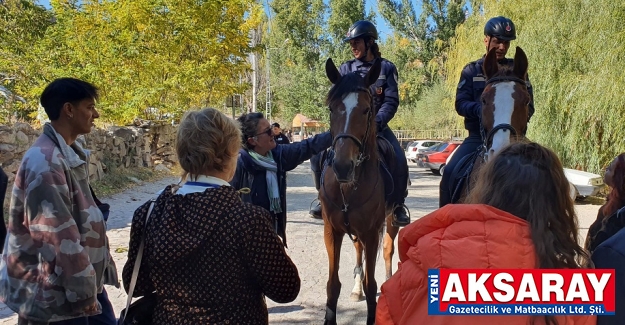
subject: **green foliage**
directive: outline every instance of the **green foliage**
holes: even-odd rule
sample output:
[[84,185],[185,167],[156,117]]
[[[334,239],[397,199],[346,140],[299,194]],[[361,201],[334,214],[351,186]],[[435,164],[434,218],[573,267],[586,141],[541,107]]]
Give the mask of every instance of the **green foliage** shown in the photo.
[[417,17],[412,1],[406,0],[379,0],[379,7],[380,13],[393,28],[403,37],[411,41],[416,50],[416,57],[425,67],[425,81],[428,86],[433,85],[444,71],[442,68],[445,63],[446,53],[449,47],[449,41],[454,35],[456,26],[464,21],[464,14],[463,5],[465,1],[459,0],[426,0],[422,2],[421,16]]
[[23,62],[39,60],[32,52],[35,44],[43,38],[47,28],[52,24],[53,19],[51,13],[31,0],[5,0],[0,2],[0,86],[5,88],[9,93],[0,96],[0,122],[5,122],[14,117],[21,119],[26,117],[33,112],[33,108],[28,106],[23,102],[21,97],[27,97],[29,92],[36,84],[30,77],[32,73],[37,73],[37,70],[31,71]]
[[[484,15],[474,15],[456,30],[456,38],[451,45],[446,69],[451,76],[459,76],[464,64],[481,56],[484,51],[483,40],[483,25],[489,17],[500,15],[510,17],[517,25],[517,40],[512,44],[522,47],[529,59],[529,74],[534,88],[536,112],[529,126],[528,137],[555,150],[562,160],[565,166],[599,172],[617,155],[625,150],[625,140],[622,129],[625,124],[625,110],[621,100],[625,85],[622,72],[625,68],[625,34],[622,28],[622,22],[625,17],[625,3],[612,1],[561,0],[507,1],[487,0],[482,2]],[[449,79],[446,87],[450,92],[456,85],[457,80]],[[514,52],[512,48],[508,56],[513,58]]]
[[[261,22],[262,7],[252,0],[206,1],[189,0],[169,1],[162,0],[118,1],[85,1],[51,0],[52,10],[34,16],[45,33],[37,33],[26,55],[19,55],[11,59],[24,71],[15,88],[16,93],[28,99],[27,110],[36,111],[38,94],[49,81],[62,76],[71,76],[91,81],[103,91],[100,106],[103,119],[123,123],[142,116],[145,108],[156,108],[161,112],[179,115],[186,110],[210,105],[221,106],[226,96],[242,92],[246,84],[241,85],[238,77],[249,69],[246,57],[252,50],[249,44],[249,31]],[[25,16],[17,6],[7,9],[14,16]],[[15,71],[2,64],[0,70],[15,75]],[[48,26],[44,23],[53,13],[55,23]],[[16,41],[5,45],[10,48]]]

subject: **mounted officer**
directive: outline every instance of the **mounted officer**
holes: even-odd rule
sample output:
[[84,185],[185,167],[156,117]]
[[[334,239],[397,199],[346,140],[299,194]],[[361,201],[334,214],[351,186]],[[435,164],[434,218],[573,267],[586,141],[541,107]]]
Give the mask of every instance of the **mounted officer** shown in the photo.
[[[396,157],[397,168],[392,171],[394,184],[393,199],[395,206],[393,223],[397,226],[409,225],[410,221],[404,202],[407,191],[408,177],[408,168],[405,154],[398,141],[388,124],[396,113],[399,105],[399,99],[397,81],[397,70],[394,64],[382,57],[377,43],[378,35],[377,29],[371,22],[362,20],[355,23],[350,27],[343,41],[350,44],[354,59],[344,63],[338,68],[342,76],[352,72],[358,72],[364,75],[368,72],[376,59],[381,61],[381,71],[377,82],[370,87],[374,100],[374,107],[377,111],[376,120],[378,135],[383,137],[392,144]],[[319,163],[320,155],[311,158],[311,168],[314,173],[315,185],[318,191],[320,187],[321,168]],[[310,210],[311,217],[321,218],[321,206],[318,205]]]
[[[471,62],[464,67],[457,88],[455,106],[457,113],[464,118],[465,129],[469,131],[469,135],[463,142],[446,167],[440,185],[439,208],[451,202],[454,183],[455,167],[462,158],[476,151],[484,143],[480,132],[481,116],[481,95],[486,85],[486,81],[482,67],[485,55],[476,61]],[[514,23],[508,18],[501,16],[489,19],[484,28],[484,43],[487,54],[491,49],[496,48],[496,56],[500,65],[508,65],[513,66],[513,60],[505,57],[510,46],[510,42],[516,39],[516,31]],[[526,85],[531,98],[529,106],[529,119],[534,114],[533,90],[528,78]]]

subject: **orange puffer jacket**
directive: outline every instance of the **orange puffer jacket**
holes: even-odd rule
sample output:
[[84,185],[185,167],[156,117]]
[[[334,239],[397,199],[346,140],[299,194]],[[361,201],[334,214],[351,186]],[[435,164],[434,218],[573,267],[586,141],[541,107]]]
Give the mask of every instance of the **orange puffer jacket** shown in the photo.
[[[377,308],[376,325],[397,324],[415,325],[420,324],[434,325],[441,324],[449,325],[486,324],[525,325],[534,320],[534,324],[544,324],[544,316],[428,316],[427,271],[432,268],[473,269],[507,269],[515,268],[526,269],[538,267],[528,222],[501,210],[485,205],[457,205],[446,206],[412,223],[400,231],[399,244],[400,266],[396,273],[382,286]],[[596,324],[596,316],[557,316],[558,325],[573,324]]]

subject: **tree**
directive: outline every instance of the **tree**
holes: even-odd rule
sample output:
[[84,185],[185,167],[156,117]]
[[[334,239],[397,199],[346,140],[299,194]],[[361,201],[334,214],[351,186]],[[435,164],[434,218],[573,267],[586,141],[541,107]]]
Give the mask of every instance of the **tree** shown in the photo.
[[[47,28],[44,37],[34,45],[29,65],[38,85],[30,89],[38,90],[54,78],[62,76],[72,76],[91,81],[101,89],[103,94],[100,105],[103,119],[125,123],[142,114],[148,108],[155,108],[164,113],[172,113],[176,116],[187,110],[211,105],[221,107],[226,97],[240,92],[249,85],[240,85],[239,76],[249,68],[245,58],[252,49],[248,40],[249,31],[260,23],[262,7],[252,0],[209,1],[183,0],[170,2],[160,1],[85,1],[51,0],[55,23]],[[30,107],[36,107],[36,95],[31,93],[28,97]]]
[[423,0],[421,15],[417,18],[416,11],[411,1],[407,0],[379,0],[379,7],[380,13],[394,29],[404,37],[410,40],[417,51],[417,57],[424,65],[427,84],[431,85],[440,77],[438,73],[444,72],[445,54],[449,47],[449,41],[453,37],[457,25],[463,22],[465,17],[463,6],[465,1],[459,0]]
[[[581,0],[531,0],[527,1],[513,0],[508,1],[486,0],[474,3],[474,11],[465,24],[458,27],[450,48],[446,69],[449,75],[459,76],[462,68],[466,63],[483,55],[483,26],[490,17],[502,15],[511,18],[517,27],[517,38],[507,56],[513,57],[514,46],[520,46],[527,53],[529,61],[529,74],[534,90],[536,112],[530,122],[527,136],[531,139],[553,149],[560,157],[565,167],[578,168],[598,173],[617,155],[625,150],[622,128],[625,123],[625,110],[621,100],[625,83],[622,72],[625,68],[625,62],[621,59],[625,54],[625,36],[622,32],[621,23],[625,15],[625,3],[604,0],[589,2]],[[450,78],[446,84],[448,91],[454,91],[457,81]],[[533,11],[533,15],[526,15],[529,10]],[[610,44],[608,49],[605,45],[608,39]],[[447,104],[449,110],[453,109],[451,104]]]
[[325,24],[324,18],[327,8],[322,0],[307,0],[294,2],[289,0],[275,0],[270,3],[272,13],[269,28],[265,43],[269,53],[271,74],[273,113],[280,114],[283,120],[291,120],[295,114],[302,113],[312,118],[322,118],[326,115],[324,109],[324,98],[329,84],[325,78],[325,70],[322,64],[328,42],[328,35],[324,32]]
[[37,59],[32,55],[33,46],[44,37],[46,30],[53,22],[52,15],[42,7],[37,5],[31,0],[5,0],[0,2],[0,86],[5,90],[0,97],[0,121],[6,121],[11,118],[25,118],[31,111],[25,107],[22,97],[33,84],[31,80],[31,73],[37,73],[37,70],[30,69],[30,62]]

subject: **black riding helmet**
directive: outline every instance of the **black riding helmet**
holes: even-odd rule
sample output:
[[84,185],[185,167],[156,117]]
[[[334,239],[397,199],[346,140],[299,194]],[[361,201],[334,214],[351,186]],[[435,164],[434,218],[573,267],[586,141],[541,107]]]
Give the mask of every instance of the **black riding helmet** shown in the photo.
[[350,40],[362,37],[363,38],[372,38],[377,41],[378,37],[378,33],[376,28],[374,24],[368,21],[362,20],[354,23],[349,29],[346,36],[343,40],[345,42],[349,42]]
[[516,40],[516,31],[514,23],[508,18],[502,16],[498,16],[490,19],[486,24],[484,28],[484,35],[487,36],[495,37],[500,40],[507,41]]

